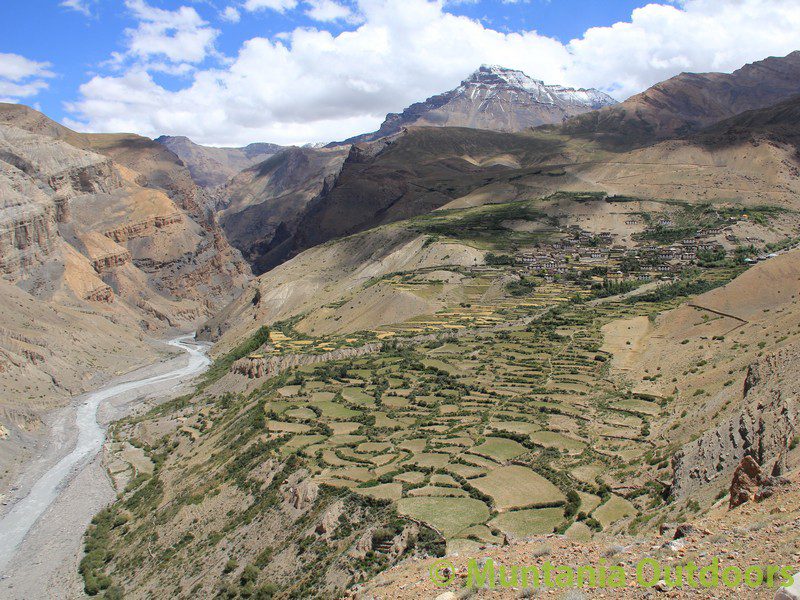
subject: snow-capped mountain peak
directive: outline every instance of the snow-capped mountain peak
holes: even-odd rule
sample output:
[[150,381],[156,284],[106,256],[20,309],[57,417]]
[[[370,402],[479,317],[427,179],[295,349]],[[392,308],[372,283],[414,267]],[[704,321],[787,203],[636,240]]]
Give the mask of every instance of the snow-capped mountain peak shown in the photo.
[[596,89],[572,88],[559,85],[547,85],[541,80],[533,79],[520,70],[510,69],[495,65],[483,65],[463,81],[457,91],[471,93],[470,88],[480,87],[504,90],[518,90],[531,95],[533,100],[541,103],[557,105],[584,106],[590,109],[596,109],[616,104],[615,100],[606,94]]
[[577,89],[559,85],[550,85],[530,77],[522,71],[491,65],[483,65],[463,81],[457,88],[431,97],[424,101],[413,104],[400,113],[390,113],[378,131],[346,140],[346,143],[372,141],[396,134],[407,126],[452,127],[465,127],[507,132],[518,132],[533,127],[550,124],[558,124],[573,116],[616,104],[613,98],[596,89]]

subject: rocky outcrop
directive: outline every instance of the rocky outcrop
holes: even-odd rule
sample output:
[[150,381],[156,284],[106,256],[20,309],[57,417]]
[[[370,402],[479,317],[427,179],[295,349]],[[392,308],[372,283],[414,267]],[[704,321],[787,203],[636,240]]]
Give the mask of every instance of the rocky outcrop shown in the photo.
[[340,525],[340,517],[344,512],[344,503],[340,501],[332,505],[325,511],[315,529],[315,533],[324,537],[331,537],[332,535]]
[[56,219],[57,223],[69,223],[71,219],[71,215],[68,198],[61,197],[55,199],[56,215]]
[[58,232],[56,224],[56,208],[28,175],[5,162],[0,161],[0,273],[8,280],[15,282],[23,278],[25,273],[40,265],[53,254],[57,246]]
[[735,470],[730,490],[730,499],[729,504],[730,508],[734,508],[754,499],[758,490],[759,482],[763,476],[761,469],[754,459],[749,456],[745,456]]
[[301,512],[307,511],[309,507],[313,505],[319,495],[319,486],[308,477],[308,473],[304,471],[300,471],[289,480],[282,489],[286,503],[295,510]]
[[107,285],[102,285],[88,292],[84,297],[84,299],[91,302],[110,303],[114,301],[114,293],[112,288]]
[[354,348],[343,348],[319,354],[294,354],[279,356],[266,357],[262,355],[254,354],[235,362],[231,368],[232,372],[252,379],[265,377],[270,378],[292,368],[332,361],[358,357],[379,352],[384,344],[375,342]]
[[752,456],[745,456],[739,464],[734,473],[730,489],[729,507],[732,509],[751,501],[761,501],[772,496],[780,486],[789,485],[790,481],[780,476],[780,462],[776,463],[771,475],[766,474]]
[[108,193],[122,186],[121,179],[114,169],[112,160],[107,159],[89,165],[66,169],[48,177],[47,183],[61,198],[90,193]]
[[21,278],[25,272],[41,264],[54,252],[57,235],[53,211],[46,207],[40,212],[29,212],[16,218],[5,220],[0,224],[0,270],[6,278],[13,282]]
[[349,556],[353,558],[362,559],[370,552],[373,550],[373,538],[374,530],[368,530],[359,537],[349,552]]
[[[704,434],[697,440],[687,445],[673,457],[673,475],[672,494],[678,498],[685,498],[721,477],[729,477],[746,456],[757,466],[769,472],[782,460],[791,441],[797,433],[799,420],[796,397],[800,376],[800,348],[792,346],[760,360],[749,367],[744,385],[742,407],[738,415]],[[741,477],[749,476],[750,460],[742,468]]]
[[107,254],[99,257],[95,257],[92,261],[92,265],[97,272],[97,273],[101,274],[115,268],[131,262],[131,255],[129,251],[124,250],[119,252]]
[[133,223],[126,224],[120,227],[104,232],[104,235],[117,243],[123,243],[133,239],[149,236],[153,234],[156,229],[161,229],[182,222],[184,216],[179,213],[174,213],[169,215],[159,215]]

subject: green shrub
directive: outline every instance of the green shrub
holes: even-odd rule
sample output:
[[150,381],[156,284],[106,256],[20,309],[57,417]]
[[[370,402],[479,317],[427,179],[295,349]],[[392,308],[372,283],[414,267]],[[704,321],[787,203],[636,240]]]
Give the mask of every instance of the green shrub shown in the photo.
[[259,576],[260,570],[256,565],[250,564],[245,567],[240,576],[240,584],[244,586],[255,583]]
[[566,495],[567,499],[567,502],[565,506],[564,513],[565,517],[568,519],[576,515],[580,507],[581,501],[580,497],[577,492],[573,490],[569,490]]
[[226,574],[230,573],[238,568],[238,563],[235,559],[231,558],[226,563],[222,572]]

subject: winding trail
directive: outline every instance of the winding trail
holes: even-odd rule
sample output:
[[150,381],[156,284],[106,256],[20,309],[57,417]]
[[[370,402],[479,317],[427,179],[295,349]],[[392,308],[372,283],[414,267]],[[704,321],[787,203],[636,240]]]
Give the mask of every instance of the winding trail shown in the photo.
[[[171,370],[155,375],[151,374],[165,367],[155,365],[138,373],[142,378],[113,384],[84,396],[81,403],[73,405],[75,434],[74,445],[63,449],[64,455],[38,477],[28,491],[0,520],[0,573],[14,572],[13,566],[32,550],[28,541],[29,534],[34,533],[47,512],[57,512],[58,499],[79,479],[88,479],[82,476],[89,466],[96,463],[95,459],[103,445],[106,435],[106,427],[98,421],[98,410],[116,402],[128,402],[149,394],[158,393],[169,393],[204,371],[210,363],[203,346],[191,343],[193,336],[185,336],[166,342],[170,346],[182,349],[185,353],[165,366]],[[51,540],[52,543],[75,544],[80,548],[80,537],[76,540]],[[86,489],[81,481],[81,493],[88,500],[94,490]],[[72,537],[74,531],[66,527],[64,537]],[[37,554],[41,554],[41,549],[37,549]]]

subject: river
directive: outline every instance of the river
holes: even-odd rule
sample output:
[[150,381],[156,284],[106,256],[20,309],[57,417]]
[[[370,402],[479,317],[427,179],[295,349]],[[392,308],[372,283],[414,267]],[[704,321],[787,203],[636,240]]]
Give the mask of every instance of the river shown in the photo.
[[[172,346],[184,350],[185,354],[179,359],[175,359],[166,365],[169,371],[154,375],[150,374],[166,367],[159,365],[137,372],[141,378],[115,383],[85,395],[68,409],[74,411],[74,424],[67,425],[73,433],[74,445],[61,449],[63,455],[37,478],[26,495],[18,500],[0,520],[0,572],[5,579],[14,574],[14,564],[19,562],[20,554],[26,554],[29,536],[45,514],[71,486],[90,465],[98,466],[96,458],[105,441],[106,429],[98,420],[98,411],[107,404],[126,398],[130,400],[153,393],[168,393],[203,372],[210,363],[203,346],[191,342],[193,336],[185,336],[166,342]],[[51,539],[55,532],[63,531],[65,536],[73,537],[80,527],[49,528],[46,538],[56,547],[80,547],[80,539]],[[81,477],[80,496],[89,499],[97,496],[91,489],[85,489],[87,484],[109,487],[108,477]],[[46,548],[40,548],[42,552],[48,553]],[[16,598],[21,590],[17,587]],[[31,470],[36,467],[32,461]]]

